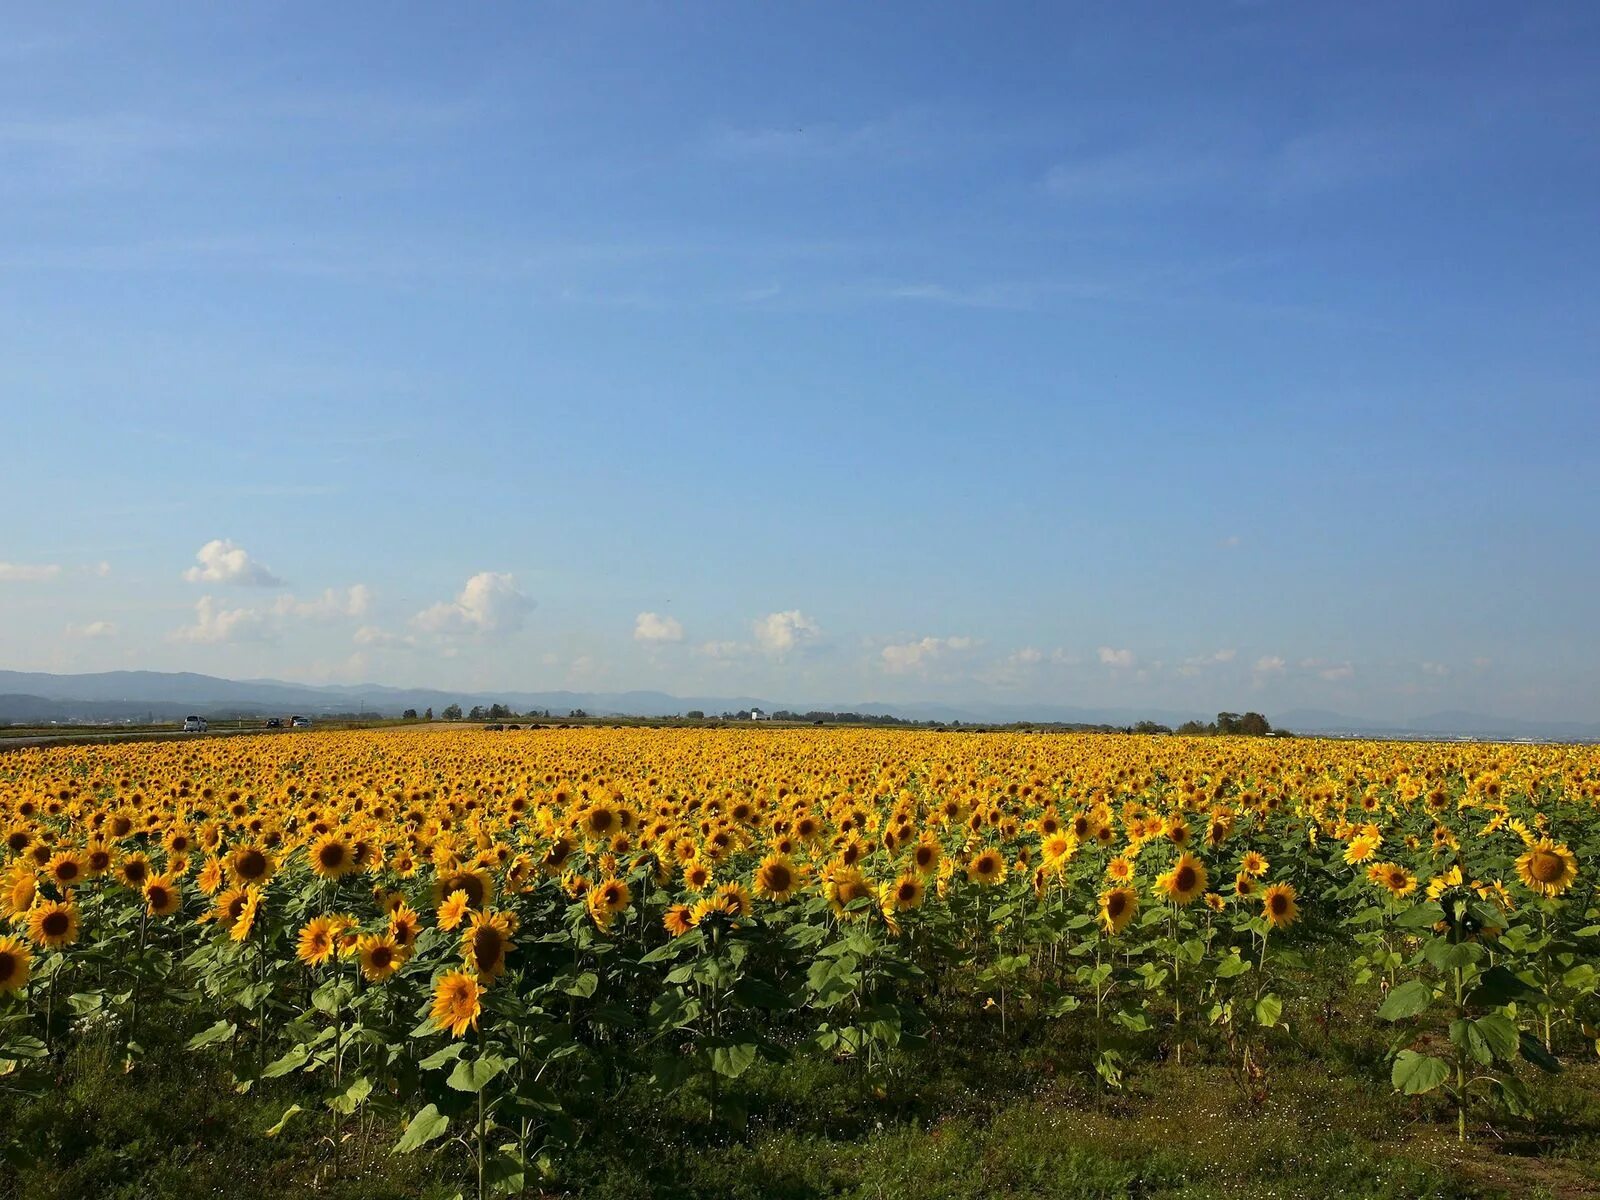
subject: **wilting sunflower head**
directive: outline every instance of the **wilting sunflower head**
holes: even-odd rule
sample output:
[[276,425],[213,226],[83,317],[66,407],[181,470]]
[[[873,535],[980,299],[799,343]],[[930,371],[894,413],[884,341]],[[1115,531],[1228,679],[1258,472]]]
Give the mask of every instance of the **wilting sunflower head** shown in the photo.
[[436,1025],[451,1032],[454,1037],[462,1037],[469,1028],[476,1028],[481,1011],[482,987],[472,975],[463,971],[452,971],[441,977],[436,984],[430,1014]]

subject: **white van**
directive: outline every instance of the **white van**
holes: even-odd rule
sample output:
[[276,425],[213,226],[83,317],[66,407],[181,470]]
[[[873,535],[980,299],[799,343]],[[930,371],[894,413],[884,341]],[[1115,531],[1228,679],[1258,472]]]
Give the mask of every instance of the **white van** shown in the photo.
[[206,732],[208,729],[208,722],[202,717],[192,715],[185,718],[183,725],[183,732]]

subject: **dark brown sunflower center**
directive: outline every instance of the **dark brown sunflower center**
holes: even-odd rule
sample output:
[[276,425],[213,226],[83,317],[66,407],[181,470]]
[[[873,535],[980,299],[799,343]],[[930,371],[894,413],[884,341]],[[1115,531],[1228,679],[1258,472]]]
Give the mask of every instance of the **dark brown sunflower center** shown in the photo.
[[1563,878],[1565,871],[1565,864],[1560,855],[1550,851],[1538,850],[1531,855],[1529,863],[1529,873],[1539,882],[1548,884],[1556,882]]

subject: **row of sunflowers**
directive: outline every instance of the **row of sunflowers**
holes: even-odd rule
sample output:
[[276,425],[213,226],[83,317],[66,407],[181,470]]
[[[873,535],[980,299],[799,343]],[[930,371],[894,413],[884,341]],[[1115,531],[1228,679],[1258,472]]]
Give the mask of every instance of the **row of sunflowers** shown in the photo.
[[571,1134],[574,1099],[631,1084],[703,1090],[715,1111],[725,1086],[760,1062],[824,1054],[857,1065],[864,1086],[927,1043],[931,1011],[968,1003],[1005,1037],[1020,1022],[1077,1022],[1101,1086],[1116,1089],[1149,1056],[1226,1058],[1253,1080],[1292,1020],[1311,961],[1335,954],[1389,1036],[1392,1086],[1453,1114],[1461,1138],[1478,1107],[1534,1111],[1539,1073],[1600,1048],[1600,913],[1591,866],[1600,850],[1600,751],[1587,747],[840,730],[540,729],[503,735],[433,728],[11,751],[0,757],[0,1077],[13,1087],[44,1086],[52,1062],[91,1030],[117,1039],[136,1063],[151,1022],[182,1024],[195,1053],[224,1055],[242,1090],[284,1076],[319,1094],[325,1113],[290,1104],[282,1119],[391,1122],[401,1153],[461,1139],[483,1193],[519,1191]]

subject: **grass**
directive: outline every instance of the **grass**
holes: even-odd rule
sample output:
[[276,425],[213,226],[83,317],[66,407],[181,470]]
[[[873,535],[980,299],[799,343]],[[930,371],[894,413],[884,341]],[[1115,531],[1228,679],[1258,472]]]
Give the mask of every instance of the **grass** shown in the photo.
[[[1580,1063],[1545,1087],[1539,1116],[1521,1122],[1480,1112],[1469,1147],[1458,1149],[1442,1108],[1431,1099],[1404,1100],[1389,1088],[1381,1035],[1324,998],[1301,1001],[1293,1036],[1277,1035],[1261,1048],[1264,1075],[1248,1081],[1231,1070],[1218,1043],[1192,1042],[1183,1067],[1151,1046],[1123,1091],[1105,1092],[1090,1069],[1079,1026],[1069,1020],[1020,1019],[1002,1040],[994,1020],[963,1004],[934,1012],[934,1040],[923,1049],[898,1054],[869,1080],[854,1063],[809,1056],[784,1065],[760,1064],[724,1093],[723,1117],[711,1122],[707,1094],[692,1085],[664,1097],[635,1084],[611,1095],[572,1095],[578,1136],[531,1195],[577,1195],[615,1200],[805,1200],[823,1197],[930,1200],[982,1197],[1265,1200],[1286,1197],[1496,1197],[1562,1200],[1600,1196],[1600,1066]],[[56,1068],[55,1084],[36,1100],[0,1093],[0,1141],[9,1147],[0,1174],[0,1196],[39,1200],[315,1194],[345,1200],[453,1196],[468,1188],[468,1162],[460,1146],[416,1156],[391,1155],[399,1128],[352,1118],[337,1135],[313,1093],[280,1079],[239,1095],[218,1056],[184,1053],[181,1032],[170,1022],[155,1027],[146,1057],[127,1070],[111,1028],[87,1032]],[[292,1102],[308,1111],[276,1137],[265,1135]]]

